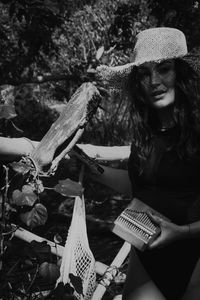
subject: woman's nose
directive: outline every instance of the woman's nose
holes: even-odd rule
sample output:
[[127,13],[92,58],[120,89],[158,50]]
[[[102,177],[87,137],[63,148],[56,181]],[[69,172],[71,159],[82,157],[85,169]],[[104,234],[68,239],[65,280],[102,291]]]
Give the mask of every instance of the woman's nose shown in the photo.
[[160,84],[160,78],[159,74],[156,70],[152,70],[151,75],[151,85],[154,86]]

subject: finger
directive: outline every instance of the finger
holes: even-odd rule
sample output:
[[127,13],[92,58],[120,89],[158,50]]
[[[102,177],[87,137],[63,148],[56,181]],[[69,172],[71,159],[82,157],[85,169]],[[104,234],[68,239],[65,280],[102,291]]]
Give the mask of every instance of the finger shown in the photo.
[[153,222],[159,225],[161,225],[163,221],[164,220],[160,217],[154,214],[150,211],[149,210],[148,215]]
[[162,246],[162,238],[161,237],[157,237],[149,246],[148,248],[151,249],[157,248],[161,248]]
[[150,249],[148,250],[152,250],[157,248],[157,249],[161,248],[160,243],[156,241],[154,241],[153,243],[152,241],[152,245],[151,243],[148,248]]

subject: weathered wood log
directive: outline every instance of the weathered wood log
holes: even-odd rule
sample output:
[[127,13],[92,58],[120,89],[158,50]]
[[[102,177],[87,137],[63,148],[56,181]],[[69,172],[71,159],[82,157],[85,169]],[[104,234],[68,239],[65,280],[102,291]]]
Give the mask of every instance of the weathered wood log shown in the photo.
[[31,155],[31,158],[34,162],[37,168],[40,172],[44,172],[44,167],[49,172],[53,171],[57,167],[60,160],[70,151],[82,134],[86,125],[91,118],[95,113],[101,99],[100,93],[96,87],[92,83],[88,82],[81,85],[73,95],[67,104],[65,108],[56,121],[52,125],[37,147],[34,150]]

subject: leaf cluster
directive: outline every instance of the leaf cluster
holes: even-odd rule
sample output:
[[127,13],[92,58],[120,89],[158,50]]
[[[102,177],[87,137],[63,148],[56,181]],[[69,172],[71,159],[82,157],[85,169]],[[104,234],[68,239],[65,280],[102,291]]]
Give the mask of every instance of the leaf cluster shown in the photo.
[[164,1],[166,0],[162,0],[156,1],[148,0],[151,10],[152,15],[154,15],[157,20],[157,26],[166,26],[178,28],[184,32],[187,38],[189,49],[191,49],[195,47],[199,47],[200,43],[199,39],[200,21],[200,4],[198,0],[180,1],[176,0],[174,1],[170,0]]
[[61,25],[62,19],[60,15],[49,5],[48,1],[28,1],[24,0],[12,1],[13,0],[2,3],[1,0],[0,7],[2,12],[3,18],[0,23],[1,41],[5,47],[1,54],[1,66],[0,70],[1,80],[11,79],[10,80],[23,77],[23,72],[33,72],[32,64],[37,61],[39,64],[45,60],[41,59],[43,55],[51,55],[56,51],[56,47],[53,42],[52,38],[52,34],[57,27]]
[[33,241],[29,244],[23,243],[25,242],[12,240],[7,243],[7,251],[4,257],[4,261],[2,269],[0,271],[0,278],[1,282],[0,295],[3,299],[19,299],[26,298],[33,299],[35,296],[35,292],[42,292],[45,286],[49,286],[49,289],[53,289],[54,285],[60,274],[58,265],[56,257],[52,256],[50,246],[45,242],[41,242]]

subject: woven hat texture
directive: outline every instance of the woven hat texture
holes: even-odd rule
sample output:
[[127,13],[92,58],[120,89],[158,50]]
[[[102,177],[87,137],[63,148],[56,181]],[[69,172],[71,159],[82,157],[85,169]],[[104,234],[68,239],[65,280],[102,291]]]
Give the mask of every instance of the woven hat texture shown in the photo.
[[146,62],[152,62],[150,61],[160,62],[164,60],[179,58],[183,58],[188,55],[187,44],[185,36],[183,32],[175,28],[163,27],[158,27],[156,28],[147,29],[141,32],[136,36],[135,45],[132,55],[130,57],[130,63],[121,66],[117,66],[113,67],[104,65],[97,67],[97,77],[112,88],[116,89],[120,89],[124,86],[128,76],[132,70],[133,67],[141,65]]

